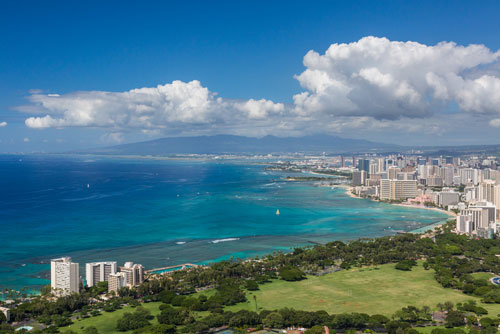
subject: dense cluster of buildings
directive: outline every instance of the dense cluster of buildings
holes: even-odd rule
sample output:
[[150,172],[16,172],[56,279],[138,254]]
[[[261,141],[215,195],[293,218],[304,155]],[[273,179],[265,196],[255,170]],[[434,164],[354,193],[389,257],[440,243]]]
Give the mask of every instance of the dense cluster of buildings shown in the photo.
[[[100,282],[108,282],[108,293],[116,292],[123,287],[132,287],[141,284],[144,280],[144,267],[139,264],[135,264],[131,262],[127,262],[122,266],[118,267],[116,262],[113,261],[109,262],[95,262],[86,264],[86,285],[89,287],[95,286]],[[63,296],[79,292],[82,280],[79,274],[79,264],[72,262],[70,256],[51,260],[51,288],[54,293],[59,296]]]
[[489,157],[481,159],[477,157],[460,158],[452,156],[432,158],[417,156],[411,156],[395,155],[397,156],[352,158],[351,166],[345,166],[345,159],[341,159],[341,170],[352,171],[353,192],[359,196],[375,198],[383,201],[400,202],[404,201],[413,205],[434,206],[458,212],[456,229],[457,233],[463,233],[479,237],[492,237],[500,229],[497,225],[498,209],[500,205],[500,171],[495,157]]

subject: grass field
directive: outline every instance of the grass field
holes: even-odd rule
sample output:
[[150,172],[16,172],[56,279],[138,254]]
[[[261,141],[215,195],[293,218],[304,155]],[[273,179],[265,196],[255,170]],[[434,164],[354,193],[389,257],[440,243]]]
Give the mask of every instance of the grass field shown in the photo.
[[[131,313],[136,309],[128,306],[110,313],[108,312],[102,312],[102,315],[96,317],[92,317],[80,320],[76,320],[73,325],[66,327],[60,329],[63,334],[65,330],[70,329],[78,333],[83,333],[83,329],[87,327],[93,326],[97,328],[100,333],[113,334],[117,334],[132,333],[132,331],[128,332],[120,332],[116,331],[116,324],[118,319],[121,318],[124,313],[129,312]],[[160,312],[159,309],[160,302],[154,302],[142,304],[143,307],[151,311],[151,314],[155,316]],[[150,321],[153,324],[157,324],[156,318]]]
[[[253,296],[257,296],[257,303],[259,310],[266,309],[270,310],[286,307],[311,311],[325,310],[331,314],[349,312],[359,312],[371,314],[383,314],[389,316],[403,307],[410,305],[420,306],[427,305],[434,309],[437,303],[448,301],[455,303],[473,299],[488,310],[490,315],[495,316],[500,313],[500,304],[481,304],[478,298],[468,296],[457,290],[443,288],[434,280],[434,270],[426,270],[420,265],[407,272],[394,269],[394,263],[375,267],[346,270],[319,277],[310,276],[307,280],[296,282],[288,282],[277,280],[261,286],[259,291],[247,293],[248,302],[235,305],[224,309],[234,311],[245,309],[255,311],[255,305]],[[133,308],[125,307],[112,313],[103,312],[101,316],[78,320],[72,325],[63,329],[71,329],[78,333],[83,333],[83,329],[90,326],[95,326],[100,333],[123,334],[115,329],[117,320],[126,312],[133,312]],[[142,304],[154,315],[158,315],[160,302]],[[433,327],[417,328],[423,334],[429,334]],[[473,274],[478,278],[484,278],[489,277],[487,273]],[[209,312],[198,312],[197,318],[204,316]],[[214,291],[210,290],[201,294],[211,295]],[[156,318],[150,322],[156,324]]]
[[492,278],[497,276],[491,273],[483,272],[479,272],[477,273],[470,274],[476,279],[484,279],[488,280]]
[[[448,301],[455,303],[471,299],[479,300],[480,299],[465,295],[460,291],[441,287],[434,278],[434,270],[426,270],[420,265],[407,272],[394,269],[393,263],[373,268],[358,268],[334,273],[318,277],[310,277],[306,280],[298,282],[287,282],[279,280],[260,286],[260,290],[247,294],[248,302],[228,307],[227,310],[237,310],[241,309],[256,310],[253,295],[257,296],[258,309],[277,309],[285,307],[312,311],[319,310],[325,310],[330,313],[357,312],[390,315],[401,308],[409,305],[420,306],[427,305],[434,309],[437,303]],[[492,315],[500,314],[500,304],[482,304]]]

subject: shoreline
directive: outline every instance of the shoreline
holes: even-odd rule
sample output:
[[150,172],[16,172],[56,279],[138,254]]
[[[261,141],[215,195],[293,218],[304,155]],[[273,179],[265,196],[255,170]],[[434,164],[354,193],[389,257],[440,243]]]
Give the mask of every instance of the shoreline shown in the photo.
[[[233,256],[254,257],[248,253],[271,254],[276,250],[287,251],[296,246],[300,247],[302,243],[310,243],[312,239],[303,240],[310,237],[303,238],[308,234],[301,231],[299,235],[279,235],[279,240],[272,234],[273,240],[267,243],[263,242],[261,247],[256,247],[253,245],[250,251],[246,245],[236,247],[223,243],[218,242],[219,251],[212,253],[218,255],[205,260],[203,256],[202,261],[197,261],[193,257],[180,262],[191,262],[197,264],[218,262]],[[164,266],[170,264],[177,265],[175,259],[179,252],[177,248],[164,247],[167,241],[163,241],[123,247],[115,247],[107,250],[106,256],[118,261],[124,261],[129,259],[123,258],[123,251],[134,254],[134,262],[142,263],[147,268],[154,268]],[[98,258],[102,253],[102,249],[86,249],[82,250],[72,251],[69,255],[78,259],[79,263],[91,262],[94,258]],[[339,234],[328,238],[325,242],[337,240],[349,241],[358,238],[360,233],[357,231],[355,236]],[[330,188],[341,187],[345,189],[345,193],[350,197],[355,198],[360,198],[350,192],[351,188],[349,184],[343,183],[344,184],[329,185]],[[206,250],[207,245],[213,245],[214,243],[206,242],[211,240],[200,239],[195,241],[202,252]],[[34,278],[30,272],[22,275],[18,275],[19,282],[24,282],[24,279],[29,279]],[[152,263],[143,262],[143,259],[150,256],[155,259]],[[376,234],[368,237],[375,238],[382,236],[384,232],[381,231]],[[343,177],[331,175],[331,180],[343,180]],[[170,253],[176,255],[171,258],[162,258]],[[231,234],[231,237],[243,238],[248,236],[234,235]],[[33,284],[29,284],[22,287],[33,287]],[[191,253],[187,252],[183,256],[191,256]],[[324,174],[312,172],[316,175],[324,175]],[[185,237],[178,240],[185,242]],[[186,248],[193,246],[190,242]],[[256,236],[265,239],[267,236]],[[171,247],[182,247],[180,244]],[[169,245],[174,240],[168,240]],[[288,226],[286,233],[290,233]],[[275,217],[272,212],[270,216]],[[8,271],[8,274],[15,271]],[[247,237],[257,237],[254,235]],[[40,271],[34,273],[38,275]]]
[[[456,218],[457,214],[451,211],[450,211],[435,207],[428,207],[421,205],[415,205],[400,203],[390,203],[384,202],[371,198],[367,198],[361,197],[353,193],[352,191],[354,187],[347,185],[336,185],[331,188],[343,188],[346,195],[352,198],[359,199],[366,199],[375,202],[384,203],[388,204],[407,208],[422,209],[443,213],[449,216],[449,217]],[[447,219],[446,221],[431,224],[427,226],[434,231],[436,227],[439,227],[447,222]],[[426,233],[424,232],[417,232],[409,231],[409,233]],[[417,231],[423,229],[423,227],[413,231]]]

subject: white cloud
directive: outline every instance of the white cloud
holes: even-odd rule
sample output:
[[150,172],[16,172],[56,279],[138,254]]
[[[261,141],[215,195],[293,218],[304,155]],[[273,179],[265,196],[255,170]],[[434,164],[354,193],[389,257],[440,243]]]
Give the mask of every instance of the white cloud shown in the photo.
[[356,42],[345,44],[332,44],[324,54],[311,50],[304,57],[305,70],[295,77],[305,90],[293,96],[293,104],[278,103],[264,99],[237,100],[226,97],[220,97],[196,80],[189,82],[176,81],[155,87],[138,88],[123,92],[86,91],[63,94],[43,94],[36,91],[29,98],[31,103],[17,109],[31,115],[24,122],[30,128],[94,127],[105,128],[109,133],[100,139],[106,142],[121,142],[125,132],[136,131],[147,135],[176,134],[202,134],[227,133],[256,136],[271,134],[284,135],[298,135],[318,132],[339,133],[354,131],[361,133],[383,133],[389,130],[404,135],[409,133],[436,134],[444,133],[465,120],[471,124],[476,116],[481,119],[481,124],[500,128],[500,51],[495,52],[482,45],[461,46],[449,41],[430,46],[414,42],[391,41],[385,38],[365,37]]
[[113,133],[105,134],[100,137],[101,142],[108,144],[117,144],[123,142],[124,138],[122,133],[114,132]]
[[248,117],[252,119],[263,119],[267,117],[271,113],[278,113],[283,112],[285,108],[283,103],[275,103],[271,101],[263,99],[257,100],[251,99],[247,101],[242,103],[236,103],[235,105],[236,109],[243,111],[248,113]]
[[433,46],[429,46],[414,42],[404,42],[390,41],[386,38],[366,37],[356,42],[345,44],[332,44],[323,55],[310,50],[304,58],[305,71],[296,77],[300,83],[307,91],[294,96],[297,113],[302,115],[321,112],[334,115],[351,116],[369,116],[379,119],[397,119],[403,117],[415,118],[428,117],[436,111],[436,104],[442,108],[442,102],[455,102],[465,111],[500,113],[500,78],[490,75],[483,75],[475,79],[470,79],[463,75],[465,71],[474,69],[481,65],[493,64],[500,59],[500,52],[494,53],[484,46],[480,45],[459,46],[451,42],[443,42]]
[[3,121],[1,122],[0,123],[0,127],[6,127],[7,126],[7,122]]
[[22,140],[25,142],[30,142],[30,139],[27,137],[26,137]]
[[240,101],[220,98],[212,92],[195,80],[187,83],[178,81],[152,88],[141,88],[119,93],[97,91],[85,92],[78,92],[62,95],[53,94],[47,95],[35,94],[30,97],[30,101],[36,106],[39,113],[47,113],[47,115],[30,117],[24,122],[29,128],[67,127],[71,126],[94,127],[101,127],[115,129],[139,129],[148,133],[155,133],[158,129],[171,130],[182,129],[193,127],[221,125],[219,126],[232,125],[235,121],[242,122],[249,119],[264,120],[269,114],[278,113],[285,109],[283,104],[263,99],[257,100]]
[[500,119],[493,119],[489,121],[489,125],[493,127],[500,127]]

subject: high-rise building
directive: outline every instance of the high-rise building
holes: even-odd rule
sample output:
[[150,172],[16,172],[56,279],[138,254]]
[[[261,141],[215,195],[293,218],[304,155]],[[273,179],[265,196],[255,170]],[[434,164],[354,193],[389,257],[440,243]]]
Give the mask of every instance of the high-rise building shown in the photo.
[[79,267],[78,263],[72,263],[70,257],[62,257],[64,258],[52,259],[51,262],[51,288],[53,292],[57,295],[61,296],[65,296],[70,294],[79,292],[79,285],[80,281],[79,274]]
[[377,163],[376,163],[378,167],[377,170],[378,168],[378,173],[384,172],[385,170],[385,159],[383,158],[379,158],[378,160],[377,158]]
[[121,272],[117,273],[114,273],[109,275],[108,280],[108,292],[118,292],[119,289],[123,287],[127,286],[127,280],[128,274],[125,272]]
[[420,157],[418,158],[417,159],[417,164],[420,166],[425,166],[427,161],[426,160],[425,158]]
[[135,286],[141,284],[144,280],[144,268],[142,265],[138,264],[133,264],[133,262],[126,262],[123,267],[119,267],[119,271],[123,273],[126,273],[126,279],[127,285],[131,286]]
[[494,196],[495,194],[495,185],[496,185],[495,181],[491,180],[485,180],[479,184],[479,201],[485,201],[493,203],[495,202]]
[[363,185],[365,184],[367,173],[363,170],[361,171],[353,171],[352,178],[352,185],[356,186]]
[[428,176],[426,180],[426,185],[428,186],[435,187],[439,187],[443,186],[443,180],[440,176],[436,176],[434,175],[432,176]]
[[382,179],[380,182],[380,199],[389,200],[404,200],[409,198],[413,198],[417,196],[417,180],[402,180]]
[[364,171],[368,174],[370,171],[370,160],[366,159],[359,159],[358,162],[358,170],[360,171]]
[[460,215],[470,215],[476,229],[482,228],[487,229],[491,227],[496,234],[496,207],[492,203],[486,202],[478,202],[470,205],[467,209],[461,210]]
[[95,285],[99,282],[108,281],[109,275],[117,273],[117,263],[113,261],[114,262],[102,262],[86,263],[86,280],[87,286],[91,287]]
[[438,194],[438,204],[444,207],[446,207],[450,205],[454,205],[458,204],[460,196],[461,195],[457,192],[453,191],[443,191]]
[[470,234],[474,231],[476,230],[475,224],[473,220],[472,215],[458,215],[456,219],[456,228],[457,232]]
[[391,179],[397,179],[397,174],[401,172],[401,169],[397,167],[391,167],[389,168],[388,169],[388,178]]
[[478,182],[478,171],[477,169],[469,168],[460,168],[459,170],[459,174],[461,177],[461,184],[469,184],[467,183],[477,184]]

